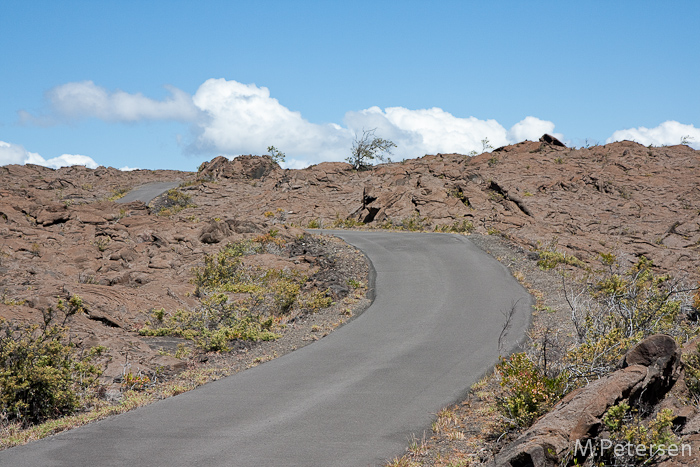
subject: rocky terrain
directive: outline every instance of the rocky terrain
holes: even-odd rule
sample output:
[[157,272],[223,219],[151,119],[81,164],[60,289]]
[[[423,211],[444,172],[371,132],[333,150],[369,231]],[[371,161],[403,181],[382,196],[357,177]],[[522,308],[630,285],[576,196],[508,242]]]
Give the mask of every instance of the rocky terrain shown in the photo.
[[[538,251],[556,248],[592,265],[600,253],[614,253],[626,265],[643,256],[653,260],[656,269],[694,284],[700,277],[700,152],[686,146],[646,147],[629,141],[578,149],[567,148],[551,137],[520,143],[477,156],[439,154],[357,170],[343,162],[322,163],[302,170],[283,170],[268,156],[218,157],[191,172],[71,168],[55,170],[33,165],[0,167],[0,317],[19,322],[41,320],[41,311],[74,294],[82,297],[87,312],[71,321],[71,334],[79,346],[105,345],[108,349],[106,378],[119,378],[129,361],[146,369],[161,368],[177,373],[186,363],[171,353],[159,351],[159,342],[138,334],[154,310],[193,309],[200,305],[192,282],[193,270],[228,243],[257,238],[273,231],[286,245],[284,250],[250,257],[248,266],[297,271],[313,278],[308,287],[341,298],[348,294],[347,280],[367,280],[357,262],[341,260],[351,254],[338,245],[312,239],[302,229],[309,227],[422,229],[484,234],[505,238],[536,257]],[[147,206],[139,202],[120,204],[117,198],[130,188],[156,181],[181,181],[175,193],[159,197]]]
[[[121,172],[115,169],[74,167],[57,171],[37,166],[2,166],[2,188],[0,194],[0,317],[16,323],[42,323],[43,311],[56,306],[58,300],[77,295],[84,301],[85,312],[72,317],[68,323],[72,340],[81,350],[100,345],[108,348],[101,362],[106,368],[102,379],[106,384],[119,383],[126,371],[172,374],[185,368],[187,361],[173,356],[177,344],[186,340],[143,336],[138,333],[149,321],[153,310],[162,309],[170,316],[178,311],[202,308],[201,297],[196,298],[193,269],[203,266],[206,255],[215,255],[225,244],[259,238],[276,241],[267,244],[268,253],[244,256],[243,267],[281,270],[310,277],[301,293],[317,291],[329,294],[333,300],[351,296],[347,281],[356,278],[360,290],[366,285],[367,267],[362,254],[335,239],[314,239],[298,228],[277,225],[273,237],[265,237],[273,227],[263,219],[239,220],[222,209],[213,209],[199,218],[186,210],[179,216],[172,216],[173,202],[166,194],[153,201],[149,207],[140,202],[120,204],[118,197],[131,187],[154,181],[181,180],[185,186],[196,174],[165,171]],[[299,347],[327,332],[331,322],[337,325],[353,314],[347,309],[342,316],[336,308],[333,315],[314,321],[314,336],[297,336],[297,342],[286,343],[286,347]],[[281,324],[298,320],[298,316],[289,312]],[[275,348],[273,352],[281,354],[292,349]],[[242,350],[247,352],[249,345],[243,342]],[[335,308],[348,304],[338,301]]]
[[452,154],[438,154],[398,163],[384,164],[367,171],[356,171],[347,163],[322,163],[303,170],[281,170],[269,159],[243,155],[232,162],[220,157],[202,165],[197,179],[206,181],[191,189],[199,208],[192,211],[203,217],[208,209],[222,209],[241,217],[263,220],[265,212],[275,213],[272,222],[291,223],[304,227],[310,224],[328,227],[350,219],[375,227],[389,224],[447,228],[466,221],[478,233],[500,234],[530,249],[545,248],[554,241],[560,249],[587,261],[601,253],[614,252],[629,260],[644,255],[662,269],[697,277],[698,253],[700,249],[700,186],[697,182],[700,171],[700,153],[686,146],[650,148],[631,142],[621,142],[581,149],[569,149],[557,142],[523,142],[474,157]]

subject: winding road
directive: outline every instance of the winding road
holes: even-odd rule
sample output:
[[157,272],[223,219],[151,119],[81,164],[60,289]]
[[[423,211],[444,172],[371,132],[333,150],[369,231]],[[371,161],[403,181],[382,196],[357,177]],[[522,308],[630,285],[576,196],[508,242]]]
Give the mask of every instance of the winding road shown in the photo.
[[0,465],[17,467],[194,466],[259,466],[360,467],[380,465],[404,453],[408,438],[415,433],[419,439],[441,408],[464,397],[468,388],[495,364],[499,353],[498,341],[504,322],[503,312],[516,308],[508,338],[512,349],[529,324],[532,299],[504,267],[463,236],[448,234],[350,231],[327,232],[342,238],[366,252],[375,272],[375,300],[364,313],[318,342],[261,365],[172,398],[33,443],[0,452]]
[[116,200],[117,203],[126,203],[134,201],[141,201],[147,204],[161,194],[171,189],[179,186],[181,182],[155,182],[146,184],[133,189],[121,198]]

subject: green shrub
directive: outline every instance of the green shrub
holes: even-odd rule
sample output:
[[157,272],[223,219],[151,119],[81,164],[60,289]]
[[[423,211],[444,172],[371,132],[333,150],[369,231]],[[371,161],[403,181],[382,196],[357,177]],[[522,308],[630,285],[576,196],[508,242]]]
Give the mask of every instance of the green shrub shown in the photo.
[[115,201],[123,197],[130,191],[129,188],[121,187],[117,187],[113,188],[112,193],[108,198],[109,201]]
[[545,375],[525,353],[515,353],[506,359],[502,358],[500,363],[496,367],[497,371],[501,378],[500,384],[504,393],[498,400],[498,408],[510,427],[526,427],[531,425],[535,419],[551,408],[561,397],[564,393],[565,387],[565,374],[555,378]]
[[[158,320],[159,310],[155,310],[150,314],[156,321],[147,321],[145,326],[139,330],[140,334],[146,336],[170,336],[179,337],[191,340],[201,349],[207,351],[229,351],[228,342],[235,339],[255,341],[267,341],[276,339],[280,336],[271,330],[274,323],[273,318],[266,318],[259,316],[243,315],[219,295],[211,301],[207,300],[209,305],[194,311],[177,310],[174,314],[167,316],[162,320]],[[211,305],[213,301],[218,299],[218,305]]]
[[559,251],[551,250],[537,250],[539,257],[537,264],[541,269],[546,270],[552,269],[561,264],[585,268],[585,263],[576,257]]
[[356,136],[352,146],[351,156],[345,159],[357,170],[363,170],[369,168],[375,159],[382,161],[386,161],[385,154],[391,155],[391,150],[397,146],[394,142],[375,136],[376,129],[364,130],[362,137]]
[[[612,449],[605,449],[594,450],[592,458],[594,465],[651,465],[671,449],[678,449],[679,440],[673,432],[673,421],[675,417],[671,409],[664,409],[659,411],[654,418],[644,421],[638,410],[623,402],[609,408],[602,420],[609,434],[608,440],[612,446],[633,446],[635,449],[617,453]],[[635,448],[639,446],[645,448],[637,453]]]
[[684,379],[687,387],[692,398],[695,400],[696,404],[700,402],[700,344],[698,344],[695,352],[685,355],[684,356],[684,371],[685,375]]
[[307,294],[302,298],[301,307],[315,312],[322,308],[330,307],[333,303],[332,298],[327,292],[321,291],[320,290],[315,292]]
[[[101,371],[92,361],[105,349],[101,347],[94,348],[87,352],[79,354],[68,340],[65,325],[67,318],[82,311],[82,302],[79,297],[73,296],[67,301],[59,300],[55,310],[51,307],[44,311],[44,325],[17,325],[0,318],[0,409],[10,421],[18,421],[25,425],[37,423],[74,412],[81,406],[82,399],[89,389],[95,386]],[[62,324],[57,324],[58,312],[63,314]]]
[[167,193],[163,204],[158,212],[158,215],[167,217],[175,214],[187,208],[196,206],[191,201],[191,196],[184,193],[176,189],[170,189]]
[[286,155],[273,146],[268,146],[267,150],[273,161],[274,162],[278,165],[279,165],[285,161],[285,159]]

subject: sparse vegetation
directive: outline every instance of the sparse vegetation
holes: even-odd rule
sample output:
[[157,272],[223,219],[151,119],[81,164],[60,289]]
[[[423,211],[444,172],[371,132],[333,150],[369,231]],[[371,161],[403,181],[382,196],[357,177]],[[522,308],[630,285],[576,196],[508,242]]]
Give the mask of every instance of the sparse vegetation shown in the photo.
[[37,257],[41,256],[41,248],[39,244],[35,242],[31,245],[29,252],[34,256]]
[[117,187],[112,190],[112,193],[108,198],[109,201],[115,201],[118,199],[122,198],[129,192],[129,188],[125,187]]
[[556,240],[544,248],[537,249],[538,259],[537,263],[539,267],[545,270],[553,269],[562,264],[567,265],[585,268],[585,263],[581,260],[574,256],[557,250]]
[[474,226],[472,222],[466,219],[461,221],[456,221],[452,224],[436,225],[434,229],[437,232],[460,233],[470,233],[474,231]]
[[183,371],[171,380],[157,385],[147,385],[140,391],[126,390],[117,404],[113,404],[97,399],[90,399],[91,410],[81,411],[74,414],[32,425],[28,427],[18,422],[6,422],[0,426],[0,449],[4,449],[47,437],[48,436],[117,414],[123,413],[161,399],[188,391],[208,382],[219,379],[230,374],[229,370],[212,367],[204,368],[194,368]]
[[[631,446],[642,446],[650,449],[640,453],[630,450],[621,451],[600,449],[592,451],[588,462],[592,465],[624,465],[628,466],[643,465],[653,465],[670,450],[679,448],[679,440],[673,431],[675,415],[671,409],[661,409],[654,418],[644,421],[640,412],[623,401],[616,405],[609,408],[603,417],[602,421],[609,434],[607,440],[614,446],[618,445]],[[578,465],[577,460],[573,458],[573,451],[569,456],[574,465]]]
[[165,196],[164,203],[159,207],[158,214],[160,216],[169,217],[187,208],[196,206],[191,201],[191,196],[184,193],[177,189],[170,189]]
[[343,219],[337,214],[335,219],[332,225],[333,228],[347,228],[362,227],[366,225],[363,222],[350,218]]
[[380,228],[384,229],[395,230],[418,231],[426,230],[427,225],[429,221],[426,217],[422,217],[418,212],[414,212],[410,217],[406,217],[397,222],[391,219],[388,219],[380,224]]
[[500,379],[500,384],[504,392],[502,396],[498,397],[498,406],[508,428],[520,428],[529,426],[536,418],[545,413],[558,401],[565,391],[566,372],[562,372],[555,377],[550,377],[531,360],[526,353],[520,352],[502,360],[496,367],[496,371]]
[[683,145],[689,146],[693,140],[694,138],[693,139],[690,135],[686,135],[680,138],[680,144]]
[[322,308],[326,308],[332,305],[333,301],[331,295],[326,291],[317,291],[306,295],[301,302],[302,307],[310,310],[315,312]]
[[606,269],[587,274],[582,285],[568,287],[567,299],[571,307],[571,318],[576,331],[576,345],[567,354],[564,362],[573,386],[580,385],[609,373],[630,347],[653,334],[662,333],[675,337],[680,344],[698,334],[698,329],[690,324],[680,312],[685,289],[668,275],[658,275],[653,272],[651,261],[642,257],[629,270],[621,271],[613,255],[602,255],[601,260]]
[[100,252],[104,252],[107,248],[111,242],[111,238],[108,236],[98,236],[93,243],[97,247]]
[[[570,390],[607,375],[616,368],[623,355],[635,344],[653,334],[662,333],[673,336],[682,344],[698,333],[697,327],[690,325],[680,312],[684,289],[668,275],[654,275],[650,260],[642,258],[627,270],[621,271],[614,255],[605,254],[600,257],[603,269],[595,271],[588,268],[578,283],[566,286],[566,295],[571,308],[571,318],[576,332],[574,343],[557,357],[557,352],[552,352],[553,343],[546,332],[541,343],[548,342],[550,347],[539,345],[537,360],[526,352],[514,354],[497,365],[496,371],[503,393],[496,398],[506,428],[521,428],[529,426],[538,416],[544,413],[563,395]],[[690,377],[687,384],[693,394],[697,394],[700,354],[691,356],[686,363]],[[580,266],[577,261],[567,261],[565,254],[552,255],[553,267],[567,265]],[[643,436],[643,430],[634,432],[636,436]],[[621,434],[625,437],[633,436],[630,431]]]
[[272,159],[277,165],[281,165],[285,160],[285,154],[273,146],[268,146],[267,150]]
[[324,291],[302,292],[301,288],[308,278],[298,272],[245,266],[244,256],[279,251],[284,242],[278,237],[276,229],[271,231],[252,240],[228,244],[218,254],[205,256],[204,266],[194,269],[195,296],[200,297],[200,305],[195,311],[178,310],[170,314],[163,309],[151,310],[151,318],[140,331],[141,335],[156,336],[176,336],[192,340],[200,348],[207,351],[229,351],[228,343],[234,339],[256,341],[274,340],[280,336],[274,330],[276,321],[296,307],[311,311],[330,306],[333,299]]
[[55,308],[50,307],[43,311],[43,323],[39,325],[23,325],[0,319],[0,409],[6,421],[16,423],[23,427],[72,413],[82,406],[82,402],[96,386],[101,370],[93,361],[105,348],[82,349],[79,353],[67,338],[66,320],[83,311],[82,299],[75,295],[66,300],[60,299]]
[[9,298],[7,290],[3,290],[2,296],[0,296],[0,303],[1,303],[8,306],[20,306],[25,304],[25,300],[18,300],[13,298]]
[[[169,315],[163,310],[155,310],[151,313],[152,319],[139,331],[143,335],[171,335],[193,340],[200,348],[211,351],[228,351],[228,341],[235,339],[259,341],[276,339],[279,335],[272,331],[275,316],[286,313],[297,302],[302,284],[306,281],[306,277],[298,273],[248,267],[244,265],[242,258],[246,255],[266,252],[266,244],[279,245],[274,231],[251,241],[227,244],[218,254],[205,256],[205,265],[194,270],[195,295],[200,297],[201,306],[193,311],[179,310]],[[246,294],[245,298],[230,300],[229,294]]]

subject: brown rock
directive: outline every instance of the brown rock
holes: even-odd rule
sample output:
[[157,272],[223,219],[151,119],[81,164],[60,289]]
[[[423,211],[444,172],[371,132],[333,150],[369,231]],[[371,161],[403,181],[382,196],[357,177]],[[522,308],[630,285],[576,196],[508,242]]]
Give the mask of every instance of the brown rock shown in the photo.
[[539,140],[541,142],[555,146],[564,147],[566,147],[563,143],[556,138],[548,134],[544,134]]
[[633,365],[637,365],[650,366],[660,359],[679,358],[680,351],[674,339],[667,335],[658,334],[647,338],[631,349],[627,353],[623,359],[622,368]]
[[47,226],[68,221],[72,215],[68,210],[66,205],[49,205],[39,211],[36,215],[36,219],[37,223]]
[[248,155],[235,157],[232,161],[220,155],[209,162],[205,162],[200,166],[199,171],[198,178],[208,180],[217,180],[223,178],[233,178],[260,179],[268,175],[275,170],[280,170],[279,166],[274,162],[270,156],[257,156]]
[[229,224],[225,222],[217,221],[213,219],[201,229],[199,237],[200,242],[209,244],[218,243],[228,236],[233,232]]
[[[629,351],[625,358],[627,366],[568,395],[513,443],[502,450],[496,458],[495,464],[499,467],[515,467],[530,465],[534,467],[556,466],[563,455],[571,449],[577,440],[583,440],[596,435],[601,425],[601,418],[610,407],[625,399],[631,399],[644,397],[646,401],[656,402],[662,398],[676,380],[668,376],[677,374],[680,363],[678,348],[673,339],[667,340],[668,336],[656,335],[646,339]],[[632,365],[632,361],[640,362]]]

